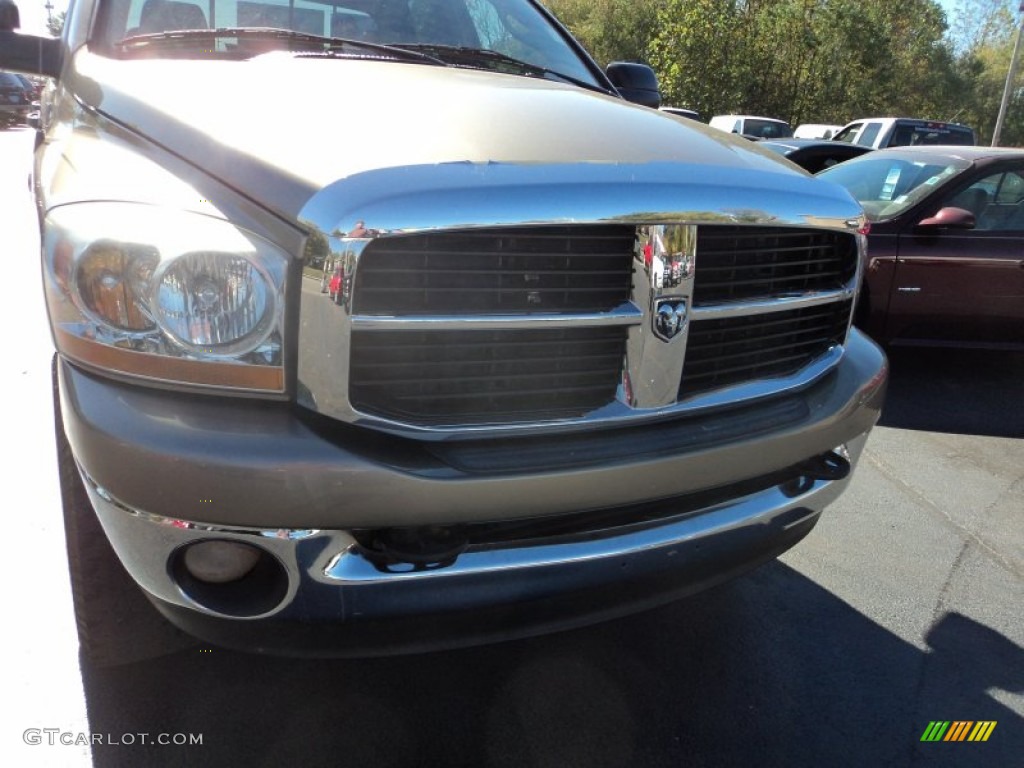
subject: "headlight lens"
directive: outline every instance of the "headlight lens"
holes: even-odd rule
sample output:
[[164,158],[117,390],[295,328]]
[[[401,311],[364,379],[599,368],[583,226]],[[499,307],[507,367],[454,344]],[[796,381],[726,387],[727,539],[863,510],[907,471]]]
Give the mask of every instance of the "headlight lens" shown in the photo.
[[255,347],[266,337],[276,316],[273,281],[255,262],[245,257],[213,253],[190,253],[160,267],[153,281],[151,308],[161,328],[176,342],[189,349],[215,350],[222,354],[243,352]]
[[142,294],[160,256],[151,249],[142,253],[121,247],[114,243],[100,242],[88,248],[79,260],[75,275],[75,288],[81,300],[83,309],[99,322],[104,322],[126,331],[149,331],[155,326],[146,309]]
[[46,218],[44,241],[46,296],[57,344],[61,352],[84,363],[125,374],[178,383],[276,391],[283,391],[282,345],[283,301],[288,257],[268,241],[223,221],[202,215],[131,204],[91,203],[56,207]]

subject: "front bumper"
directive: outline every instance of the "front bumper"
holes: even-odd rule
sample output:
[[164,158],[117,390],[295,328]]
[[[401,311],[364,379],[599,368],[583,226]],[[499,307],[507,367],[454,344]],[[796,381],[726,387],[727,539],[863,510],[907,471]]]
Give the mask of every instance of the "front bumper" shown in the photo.
[[[245,530],[155,517],[124,508],[92,483],[87,486],[91,498],[116,551],[159,609],[176,624],[197,637],[224,646],[279,653],[357,655],[414,652],[504,640],[584,625],[652,607],[724,582],[792,547],[814,527],[824,506],[837,498],[850,479],[806,481],[798,493],[786,482],[708,509],[686,513],[655,524],[621,530],[469,548],[449,565],[428,570],[392,571],[380,569],[351,535],[344,531]],[[261,595],[236,593],[238,601],[182,576],[177,555],[186,544],[212,539],[245,542],[268,553],[277,571],[277,580],[255,579],[250,586]],[[847,446],[853,464],[867,439],[865,434]],[[275,595],[267,611],[248,616],[266,593]]]
[[[102,525],[126,568],[165,614],[188,631],[216,643],[277,652],[386,653],[455,646],[575,626],[659,604],[728,579],[787,550],[810,531],[824,507],[840,494],[849,478],[815,479],[801,469],[808,460],[843,446],[852,468],[881,410],[887,370],[883,354],[855,330],[838,368],[800,394],[800,407],[778,428],[679,442],[675,449],[663,442],[655,453],[587,460],[502,472],[493,465],[494,454],[466,454],[419,450],[413,441],[308,421],[283,405],[154,392],[93,377],[63,362],[59,367],[63,416],[69,440]],[[473,527],[497,526],[524,522],[523,535],[473,538],[455,557],[426,567],[388,568],[367,549],[365,531],[428,526]],[[211,539],[245,542],[264,552],[259,578],[224,589],[195,582],[182,572],[180,555],[189,544]],[[549,521],[586,511],[629,510],[639,507],[635,522],[587,525],[541,536],[529,521]],[[598,433],[593,437],[595,452],[609,441]]]

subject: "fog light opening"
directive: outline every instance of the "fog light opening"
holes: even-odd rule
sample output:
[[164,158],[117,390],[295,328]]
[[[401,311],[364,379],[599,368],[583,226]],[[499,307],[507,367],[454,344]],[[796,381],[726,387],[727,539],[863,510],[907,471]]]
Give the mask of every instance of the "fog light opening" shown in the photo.
[[253,547],[233,541],[203,541],[184,549],[184,566],[192,576],[202,582],[220,584],[240,580],[254,568],[260,557],[260,551]]
[[212,612],[235,617],[253,617],[269,613],[281,604],[288,592],[288,579],[285,569],[275,557],[265,550],[250,544],[226,539],[194,542],[178,550],[169,563],[171,575],[183,595],[191,601]]

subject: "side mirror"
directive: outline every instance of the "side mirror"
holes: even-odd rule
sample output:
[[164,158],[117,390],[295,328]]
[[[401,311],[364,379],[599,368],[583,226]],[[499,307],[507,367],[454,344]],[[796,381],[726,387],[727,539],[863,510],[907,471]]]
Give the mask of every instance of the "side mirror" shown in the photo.
[[974,214],[966,209],[955,207],[946,207],[941,209],[935,214],[918,222],[917,226],[924,228],[940,228],[973,229],[976,225],[976,219]]
[[661,97],[657,77],[652,68],[645,64],[630,62],[612,62],[607,67],[606,74],[621,96],[628,101],[656,109],[661,105]]
[[62,61],[62,39],[47,38],[30,35],[22,35],[12,31],[2,30],[0,34],[0,69],[57,78],[60,73]]

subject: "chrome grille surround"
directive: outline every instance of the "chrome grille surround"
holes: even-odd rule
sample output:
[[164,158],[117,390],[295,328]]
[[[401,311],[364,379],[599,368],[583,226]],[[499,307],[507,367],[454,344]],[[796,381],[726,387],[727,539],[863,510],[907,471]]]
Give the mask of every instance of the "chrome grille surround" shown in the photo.
[[[667,163],[638,166],[453,165],[388,169],[337,182],[312,199],[301,218],[329,243],[328,266],[337,265],[343,275],[337,305],[319,294],[317,281],[304,279],[300,315],[297,401],[303,406],[339,420],[430,440],[620,425],[790,392],[807,386],[838,364],[858,284],[865,238],[857,232],[865,224],[859,207],[839,188],[787,173],[716,168],[713,180],[699,165]],[[367,303],[359,292],[365,276],[388,273],[370,266],[375,250],[414,252],[429,238],[485,240],[550,233],[552,227],[576,232],[626,226],[634,235],[628,298],[611,307],[614,291],[594,305],[539,301],[540,311],[525,309],[520,289],[514,307],[494,307],[472,295],[446,312],[444,299],[412,300],[409,312],[399,302]],[[445,386],[445,363],[462,364],[444,339],[468,339],[477,349],[509,339],[590,333],[600,338],[622,338],[621,355],[603,352],[599,387],[574,405],[530,407],[526,390],[522,409],[502,409],[500,397],[424,413],[406,405],[396,404],[395,396],[419,378],[441,384],[440,399],[456,402],[469,385],[456,369]],[[690,336],[716,323],[758,324],[741,318],[832,308],[845,307],[843,334],[785,371],[717,381],[713,387],[690,391],[682,381]],[[761,248],[753,264],[739,265],[767,288],[738,298],[701,293],[702,237],[720,234],[775,243],[791,238],[811,244],[801,251],[799,289],[773,284],[771,264],[785,248]],[[472,359],[466,369],[499,390],[516,359],[500,356]],[[403,357],[401,350],[427,343],[451,356]],[[838,279],[817,277],[834,253],[845,250]],[[422,275],[403,279],[416,293],[434,278]],[[445,275],[444,256],[430,269]],[[568,272],[580,269],[579,260],[567,264]],[[386,388],[374,394],[373,381]]]

